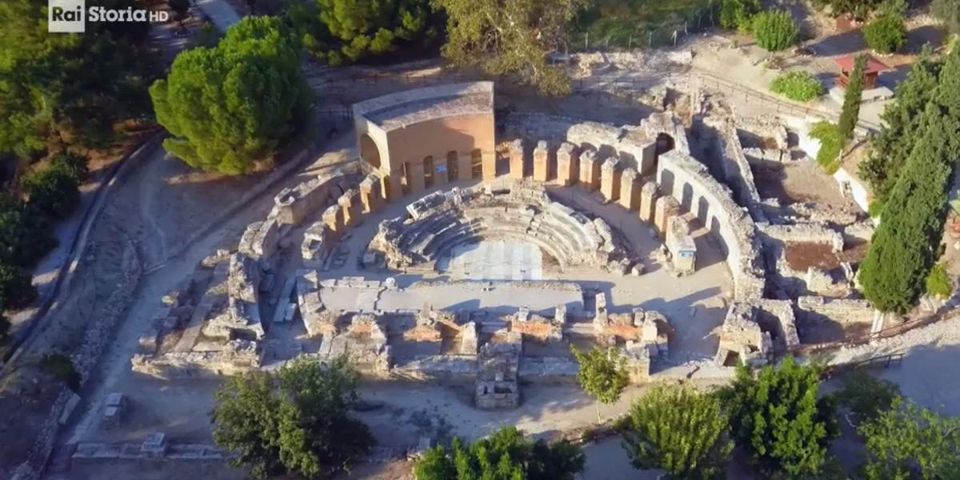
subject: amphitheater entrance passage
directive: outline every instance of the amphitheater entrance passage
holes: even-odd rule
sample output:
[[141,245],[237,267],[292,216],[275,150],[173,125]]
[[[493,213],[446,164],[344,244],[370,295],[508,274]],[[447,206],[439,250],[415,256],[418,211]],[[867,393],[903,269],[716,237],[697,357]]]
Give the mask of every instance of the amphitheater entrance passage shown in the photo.
[[541,280],[543,276],[543,254],[538,246],[518,240],[506,239],[492,239],[457,245],[437,261],[436,268],[438,272],[476,280]]
[[381,164],[381,160],[379,150],[373,139],[366,134],[362,134],[360,137],[360,154],[362,159],[375,168],[380,168]]

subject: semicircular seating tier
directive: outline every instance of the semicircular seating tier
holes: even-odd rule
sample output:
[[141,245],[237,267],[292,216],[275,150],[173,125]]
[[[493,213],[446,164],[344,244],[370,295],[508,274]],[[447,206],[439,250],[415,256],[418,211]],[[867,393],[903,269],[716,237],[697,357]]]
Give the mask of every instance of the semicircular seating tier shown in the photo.
[[592,219],[558,202],[553,201],[541,187],[517,186],[506,188],[483,188],[455,189],[426,196],[406,207],[410,215],[382,221],[371,245],[372,249],[381,251],[392,268],[402,268],[430,263],[450,255],[458,246],[478,243],[484,240],[509,239],[533,244],[557,261],[561,269],[574,266],[594,266],[613,271],[622,271],[632,263],[622,242],[616,239],[608,224],[600,218]]

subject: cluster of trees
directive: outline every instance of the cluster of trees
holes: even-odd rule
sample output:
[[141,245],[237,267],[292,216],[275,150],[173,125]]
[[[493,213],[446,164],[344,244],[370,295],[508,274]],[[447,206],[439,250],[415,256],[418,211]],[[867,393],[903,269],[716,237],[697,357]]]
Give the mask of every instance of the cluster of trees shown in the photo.
[[[861,476],[868,479],[910,478],[911,471],[925,478],[953,478],[945,475],[960,468],[960,420],[917,407],[901,398],[895,385],[858,370],[847,376],[843,387],[831,395],[819,395],[820,367],[799,365],[789,357],[780,364],[753,371],[741,364],[731,385],[705,392],[682,385],[659,385],[634,401],[627,414],[613,424],[634,467],[641,469],[663,469],[672,478],[721,479],[734,446],[738,446],[751,457],[755,469],[767,478],[844,478],[841,467],[827,452],[832,440],[839,435],[838,418],[843,417],[855,427],[867,446]],[[325,478],[345,468],[366,453],[374,442],[366,426],[348,415],[357,402],[357,374],[345,357],[326,363],[304,359],[293,362],[275,373],[255,372],[229,379],[216,394],[214,438],[217,444],[235,454],[234,463],[249,468],[257,479],[288,472],[306,478]],[[532,441],[509,425],[471,444],[455,438],[450,446],[439,445],[427,451],[413,466],[417,480],[483,479],[573,480],[585,467],[584,451],[569,442]],[[626,375],[625,367],[604,348],[577,357],[582,365],[605,365],[580,379],[597,392],[618,397],[623,390],[619,379]]]
[[[30,283],[29,268],[56,244],[51,230],[55,221],[69,215],[79,202],[78,182],[86,171],[86,157],[71,152],[107,147],[114,139],[114,126],[126,120],[145,118],[150,114],[145,82],[152,74],[145,45],[148,26],[136,23],[92,23],[84,35],[52,35],[47,32],[45,5],[32,0],[0,1],[0,162],[3,166],[4,189],[0,194],[0,310],[22,308],[34,300],[35,292]],[[90,0],[89,4],[112,8],[141,7],[136,0]],[[10,325],[0,317],[0,340],[4,337]]]
[[951,34],[956,34],[960,33],[960,0],[933,0],[931,3],[931,13],[941,21]]
[[357,373],[344,357],[326,364],[306,359],[298,360],[284,367],[276,374],[260,371],[229,379],[216,393],[217,405],[213,413],[215,443],[236,454],[235,464],[250,468],[253,476],[260,478],[291,472],[306,478],[327,477],[334,472],[342,470],[369,450],[374,441],[366,426],[347,415],[357,400]]
[[403,49],[422,51],[432,49],[440,37],[441,17],[428,0],[387,0],[374,2],[363,0],[313,0],[306,2],[290,2],[285,15],[295,30],[305,50],[321,61],[333,66],[367,60]]
[[[935,87],[927,94],[921,94],[901,100],[912,104],[897,105],[886,112],[888,120],[894,122],[886,128],[904,132],[903,139],[888,139],[874,148],[892,148],[889,152],[878,150],[875,155],[895,155],[889,160],[877,162],[866,168],[873,172],[883,169],[885,162],[894,161],[903,163],[893,168],[895,179],[886,174],[882,181],[891,183],[883,198],[882,218],[860,270],[859,276],[865,296],[880,310],[902,313],[912,308],[924,292],[927,280],[940,255],[944,221],[948,205],[947,192],[960,151],[960,49],[953,49],[940,70]],[[929,74],[924,72],[925,66],[917,66],[906,83],[931,81]],[[910,130],[904,130],[908,125],[914,125]]]

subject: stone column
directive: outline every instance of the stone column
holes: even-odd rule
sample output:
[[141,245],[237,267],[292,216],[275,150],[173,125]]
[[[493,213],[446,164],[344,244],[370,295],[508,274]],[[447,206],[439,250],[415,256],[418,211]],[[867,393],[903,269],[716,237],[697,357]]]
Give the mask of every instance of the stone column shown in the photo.
[[546,182],[548,179],[550,170],[548,145],[546,141],[541,140],[538,143],[536,148],[533,153],[533,177],[536,182]]
[[497,159],[496,152],[482,152],[482,176],[483,180],[491,180],[497,177]]
[[379,176],[372,174],[366,177],[359,185],[360,199],[363,205],[363,213],[369,213],[378,211],[382,207],[383,200],[380,194],[380,181]]
[[407,167],[407,179],[410,193],[418,193],[423,192],[425,188],[424,171],[424,167],[422,159],[416,161],[408,162]]
[[510,143],[509,147],[510,165],[510,170],[509,174],[511,179],[522,179],[524,176],[524,160],[523,143],[522,139],[517,139]]
[[659,195],[656,183],[647,180],[640,189],[640,193],[639,216],[642,221],[649,223],[653,221],[655,209],[655,203]]
[[472,154],[468,151],[467,153],[458,153],[457,164],[458,168],[457,177],[458,180],[470,180],[472,177]]
[[618,167],[618,159],[612,157],[605,160],[601,166],[601,193],[607,201],[614,201],[619,198],[621,177],[621,172]]
[[579,177],[579,159],[574,145],[568,142],[563,142],[560,146],[557,152],[557,180],[561,185],[568,186],[576,183]]
[[625,208],[630,211],[637,210],[640,205],[640,192],[638,174],[636,170],[632,168],[628,168],[622,173],[619,196],[619,203]]
[[661,237],[664,237],[667,228],[668,228],[670,219],[680,213],[680,206],[675,198],[668,196],[664,196],[656,200],[655,205],[655,216],[654,223]]
[[600,161],[595,150],[589,150],[582,153],[580,157],[580,168],[579,179],[582,185],[589,191],[597,190],[600,186]]
[[345,228],[343,217],[343,212],[340,205],[331,205],[323,212],[322,217],[323,222],[334,235],[334,237],[339,237]]

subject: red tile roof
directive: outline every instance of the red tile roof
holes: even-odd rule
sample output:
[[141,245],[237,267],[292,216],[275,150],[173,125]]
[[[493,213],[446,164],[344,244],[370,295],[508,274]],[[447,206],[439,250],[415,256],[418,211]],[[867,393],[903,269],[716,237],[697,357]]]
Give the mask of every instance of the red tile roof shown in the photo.
[[[868,55],[867,60],[867,64],[865,69],[865,73],[877,73],[888,70],[891,68],[873,57]],[[835,62],[841,69],[843,71],[849,72],[853,70],[856,57],[854,54],[841,57],[835,58]]]

